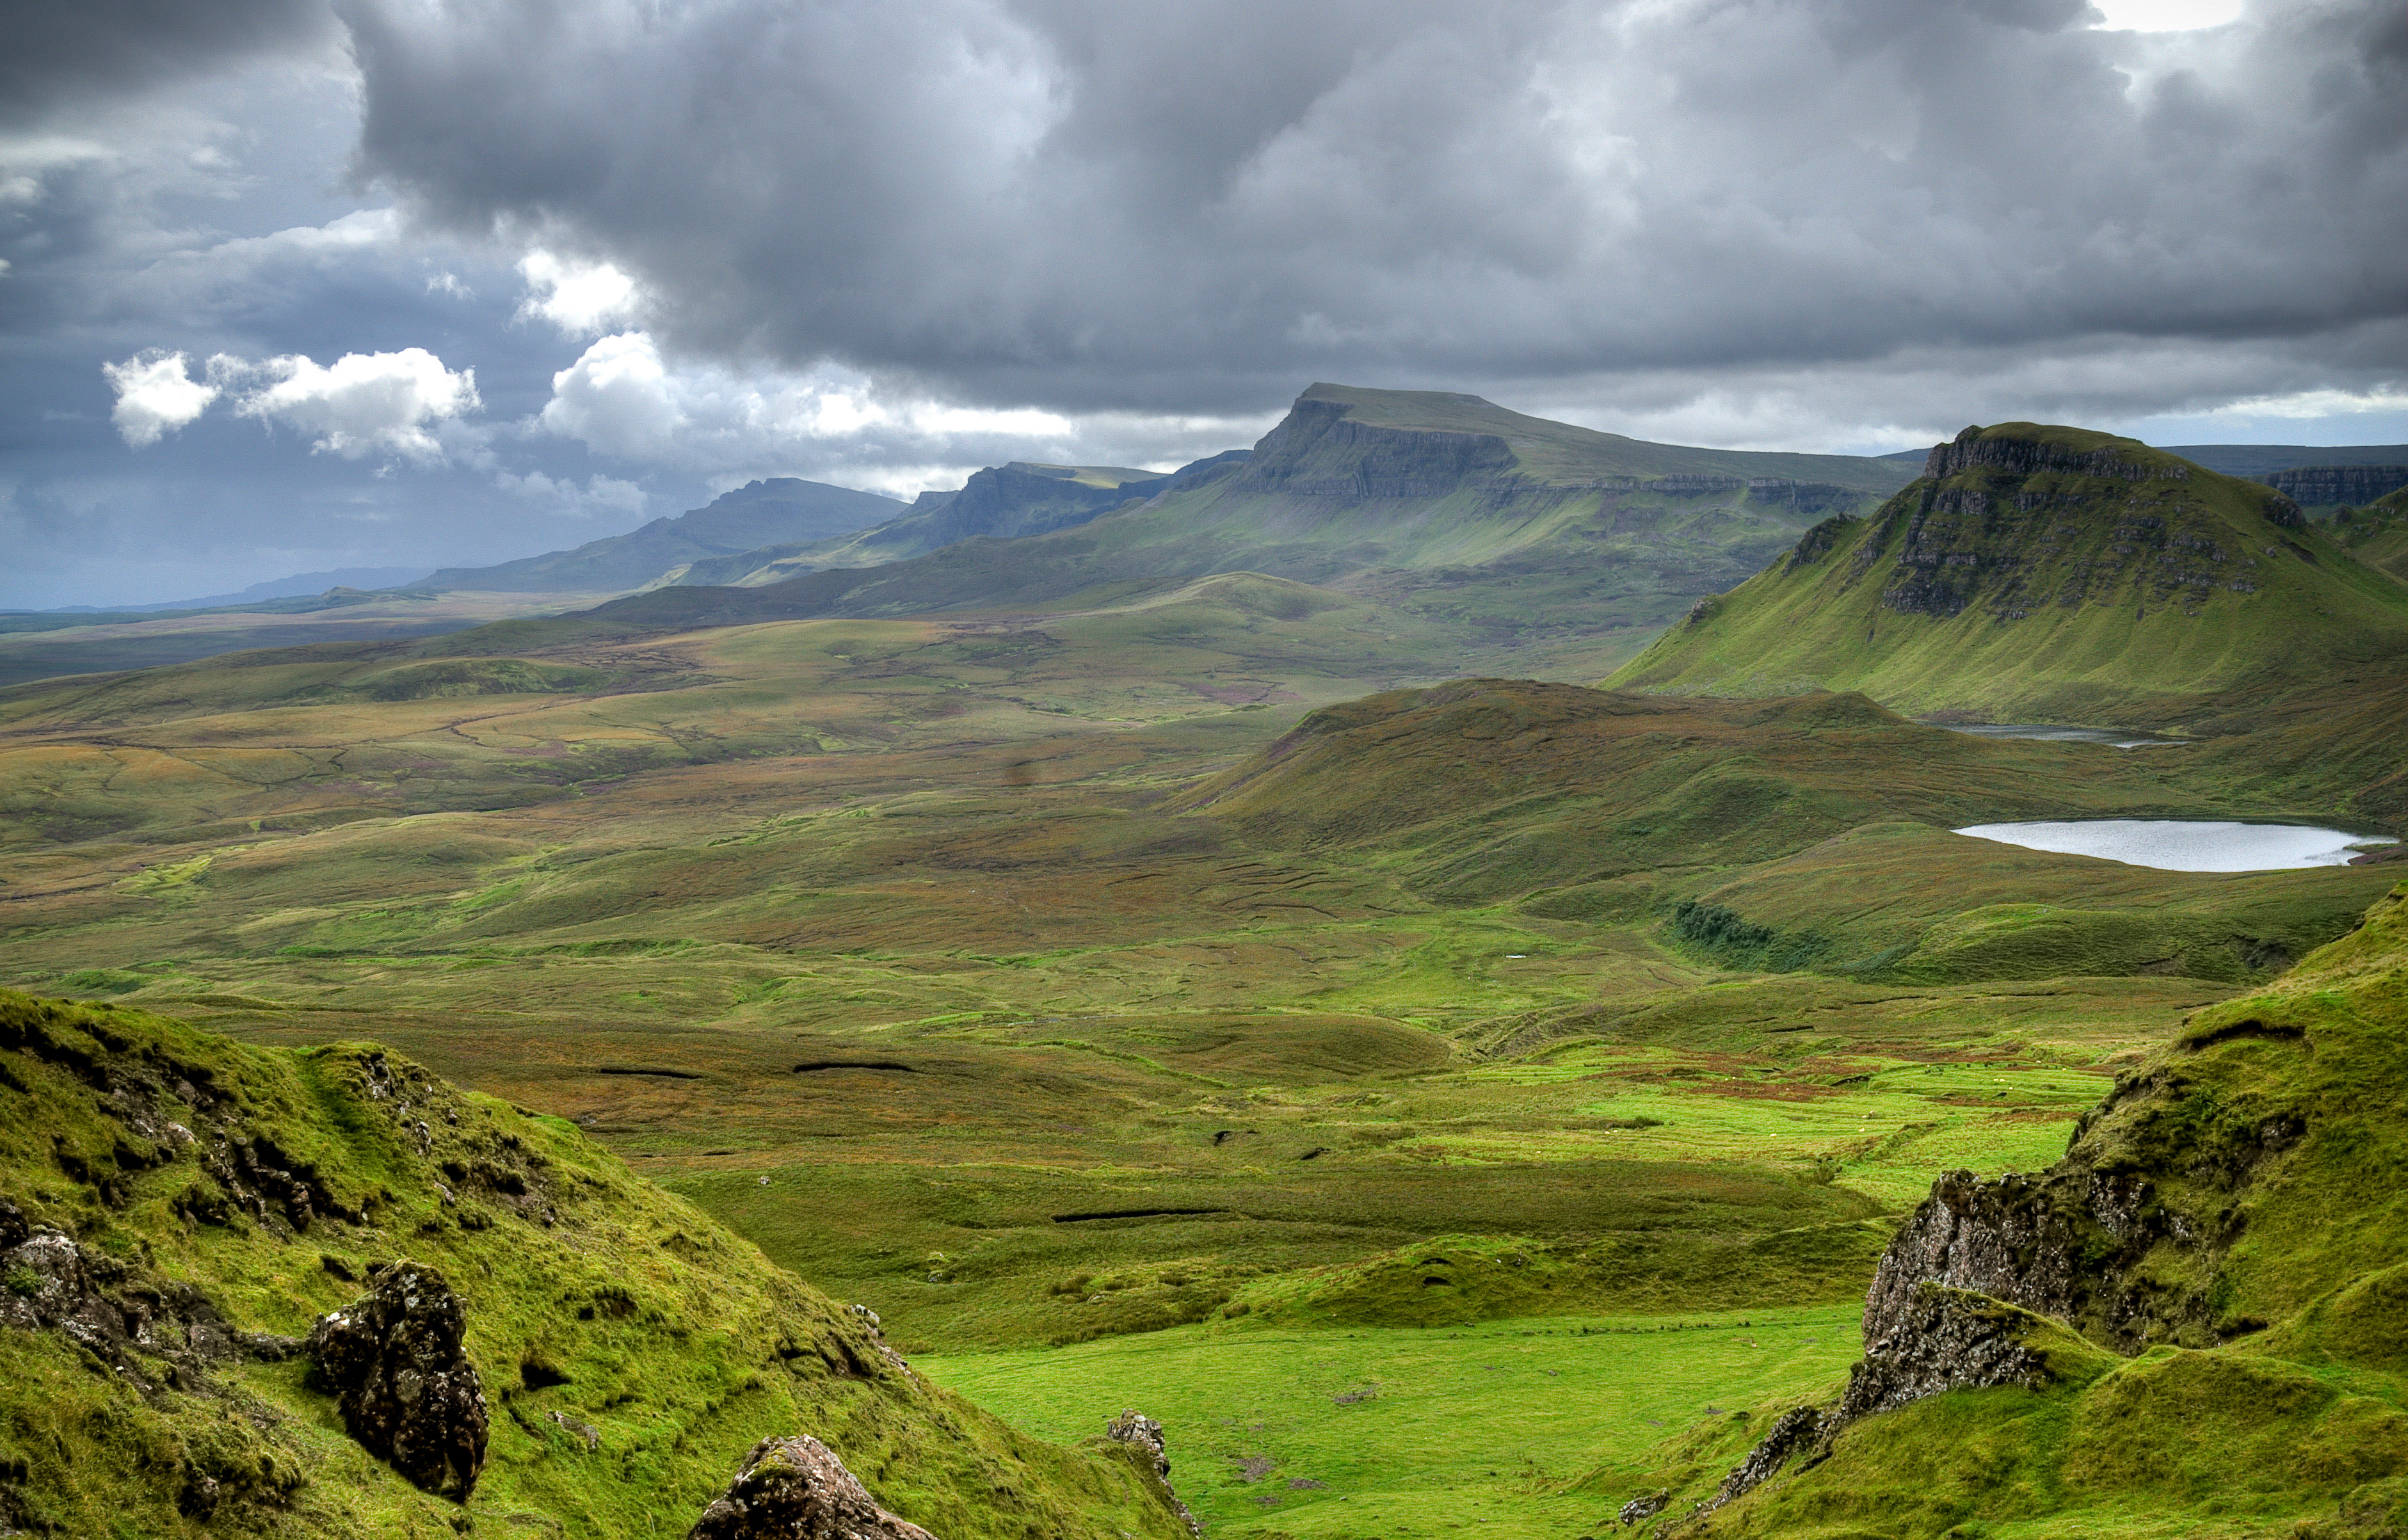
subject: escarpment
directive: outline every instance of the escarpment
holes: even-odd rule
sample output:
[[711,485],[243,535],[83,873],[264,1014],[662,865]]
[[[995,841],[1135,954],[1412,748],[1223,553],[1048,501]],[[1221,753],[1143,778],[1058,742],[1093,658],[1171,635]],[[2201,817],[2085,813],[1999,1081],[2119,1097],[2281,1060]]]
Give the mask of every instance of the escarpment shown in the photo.
[[1792,1409],[1690,1517],[1701,1519],[1784,1473],[1802,1479],[1859,1423],[1950,1390],[2015,1386],[2033,1391],[2095,1383],[2126,1399],[2147,1393],[2140,1368],[2120,1374],[2114,1364],[2259,1363],[2307,1347],[2304,1361],[2394,1361],[2397,1320],[2366,1327],[2364,1344],[2322,1323],[2356,1313],[2381,1317],[2370,1304],[2403,1260],[2390,1211],[2391,1176],[2408,1138],[2408,890],[2395,888],[2350,935],[2319,950],[2265,991],[2196,1013],[2145,1069],[2127,1075],[2078,1125],[2067,1156],[2040,1173],[1982,1180],[1964,1171],[1942,1176],[1886,1248],[1866,1299],[1863,1356],[1835,1403]]
[[2042,609],[2108,604],[2172,605],[2191,612],[2216,590],[2254,594],[2262,563],[2300,559],[2304,549],[2286,546],[2278,533],[2304,523],[2296,504],[2277,494],[2248,490],[2269,539],[2255,539],[2189,489],[2191,468],[2170,456],[2121,440],[2086,449],[2016,433],[2024,425],[2010,425],[1934,447],[1923,481],[1888,504],[1877,531],[1857,551],[1850,577],[1860,580],[1883,569],[1879,603],[1891,612],[1950,619],[1978,606],[1996,621],[2019,621]]

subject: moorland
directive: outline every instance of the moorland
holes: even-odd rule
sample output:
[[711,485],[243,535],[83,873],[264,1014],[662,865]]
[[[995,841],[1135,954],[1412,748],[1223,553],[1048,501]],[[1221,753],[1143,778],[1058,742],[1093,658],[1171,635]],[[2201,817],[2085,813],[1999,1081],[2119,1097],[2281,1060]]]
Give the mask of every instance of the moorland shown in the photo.
[[[1125,1404],[1163,1420],[1180,1495],[1216,1535],[1602,1533],[1636,1497],[1650,1533],[2239,1534],[2382,1520],[2408,1470],[2408,1386],[2378,1346],[2402,1235],[2381,1179],[2401,1130],[2384,1068],[2402,1023],[2393,860],[2243,874],[2162,871],[1965,839],[1954,828],[2032,817],[2242,817],[2408,833],[2408,588],[2394,572],[2396,506],[2315,520],[2274,490],[2106,435],[2019,424],[1970,432],[1920,465],[1671,449],[1526,419],[1471,398],[1315,386],[1254,450],[1151,479],[1107,468],[1028,468],[860,530],[677,560],[622,597],[425,636],[359,638],[32,680],[0,691],[0,979],[64,1006],[11,1036],[6,1196],[269,1331],[298,1331],[398,1246],[474,1279],[472,1348],[510,1389],[489,1477],[460,1517],[608,1535],[688,1524],[753,1438],[798,1425],[829,1440],[893,1508],[947,1536],[1172,1523],[1109,1450],[1078,1446]],[[1917,1363],[1944,1393],[1848,1415],[1867,1297],[1930,1224],[1928,1192],[2013,1173],[2059,1173],[2031,1233],[2074,1241],[2076,1288],[1946,1263],[2018,1379]],[[187,1178],[59,1076],[111,1054],[208,1063],[342,1191],[382,1186],[412,1219],[217,1225],[176,1207]],[[138,1533],[205,1532],[151,1476],[203,1411],[95,1383],[71,1352],[10,1339],[23,1385],[0,1435],[28,1513],[158,1487]],[[583,1248],[520,1239],[522,1203],[474,1225],[358,1104],[377,1053],[584,1183]],[[353,1451],[294,1370],[242,1371],[270,1461],[331,1461],[312,1487],[254,1483],[223,1523],[435,1525],[444,1511]],[[1955,731],[1997,721],[2152,728],[2145,750]],[[604,1343],[561,1314],[626,1272],[631,1326]],[[2152,1184],[2121,1231],[2069,1195],[2100,1173]],[[1726,1476],[1783,1425],[1774,1479],[1724,1495]],[[891,1371],[832,1299],[869,1306],[910,1369]],[[2230,1142],[2298,1109],[2305,1137]]]

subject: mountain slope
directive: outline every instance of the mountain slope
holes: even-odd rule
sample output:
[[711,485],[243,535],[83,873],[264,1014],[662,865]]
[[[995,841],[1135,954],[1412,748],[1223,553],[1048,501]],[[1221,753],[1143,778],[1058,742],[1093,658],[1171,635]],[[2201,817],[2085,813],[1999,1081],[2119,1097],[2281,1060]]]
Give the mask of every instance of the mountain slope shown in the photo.
[[[0,994],[0,1530],[81,1534],[435,1535],[480,1531],[601,1536],[683,1533],[759,1438],[810,1432],[830,1445],[884,1504],[949,1536],[1184,1534],[1126,1461],[1037,1444],[924,1382],[884,1346],[869,1321],[820,1297],[690,1205],[644,1182],[566,1123],[466,1093],[374,1045],[255,1050],[169,1019]],[[351,1438],[295,1353],[314,1317],[355,1301],[372,1269],[399,1257],[437,1268],[465,1311],[465,1348],[491,1413],[484,1468],[463,1507],[422,1492]]]
[[1818,525],[1787,555],[1728,594],[1705,602],[1610,681],[1618,687],[1736,695],[1857,689],[1901,712],[1970,720],[2180,725],[2211,696],[2278,678],[2303,679],[2408,647],[2408,590],[2353,559],[2271,488],[2209,472],[2135,441],[2071,428],[2010,424],[1967,433],[1930,453],[1924,476],[1867,520],[1835,519]]
[[894,516],[900,509],[895,498],[789,477],[751,482],[695,511],[653,520],[629,533],[591,541],[575,548],[482,568],[440,569],[422,583],[425,588],[522,592],[606,593],[640,587],[672,569],[695,561],[732,555],[781,541],[818,540],[847,534]]
[[1681,1472],[1706,1509],[1695,1535],[2289,1534],[2311,1540],[2397,1534],[2408,1512],[2408,1217],[2393,1174],[2408,1147],[2408,889],[2377,901],[2358,928],[2262,992],[2196,1013],[2085,1118],[2065,1159],[2042,1173],[1988,1182],[1944,1175],[1893,1244],[1867,1300],[1867,1356],[1835,1405],[1784,1415],[1720,1490]]
[[1897,467],[1843,456],[1771,455],[1656,445],[1518,415],[1469,396],[1316,384],[1247,458],[1190,467],[1148,500],[1052,533],[1013,540],[968,539],[910,560],[857,570],[824,570],[747,590],[666,588],[612,602],[546,630],[520,627],[454,639],[454,648],[524,648],[533,635],[647,636],[712,626],[831,615],[879,616],[1051,605],[1072,598],[1164,589],[1215,573],[1248,570],[1388,599],[1498,642],[1660,626],[1698,596],[1751,571],[1818,517],[1865,506],[1905,478]]
[[828,568],[863,568],[908,559],[973,537],[1016,539],[1077,525],[1133,500],[1140,501],[1166,490],[1175,480],[1245,455],[1236,450],[1168,475],[1123,468],[1058,466],[1021,462],[979,470],[956,492],[923,494],[904,513],[854,534],[828,540],[780,544],[693,565],[666,575],[668,583],[687,586],[720,585],[758,586]]

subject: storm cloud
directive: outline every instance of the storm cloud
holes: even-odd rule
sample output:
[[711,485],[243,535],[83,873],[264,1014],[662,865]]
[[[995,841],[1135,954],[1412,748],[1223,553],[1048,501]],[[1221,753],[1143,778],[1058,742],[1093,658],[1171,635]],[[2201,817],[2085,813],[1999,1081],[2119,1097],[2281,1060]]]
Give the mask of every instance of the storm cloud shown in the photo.
[[934,0],[909,7],[746,0],[462,0],[445,7],[346,0],[366,100],[358,165],[428,225],[498,236],[627,275],[645,327],[673,351],[804,366],[830,359],[987,401],[1091,409],[1254,410],[1309,377],[1530,381],[1648,371],[1852,366],[1916,349],[2086,350],[2102,338],[2322,345],[2397,371],[2408,269],[2408,7],[2260,2],[2229,26],[2155,36],[2102,29],[2081,0],[1627,0],[1619,4],[1270,4],[1256,0]]
[[[581,542],[764,475],[800,475],[907,497],[1010,458],[1164,468],[1254,440],[1311,380],[1473,391],[1521,410],[1670,441],[1864,453],[1926,444],[1971,421],[2071,420],[2169,441],[2408,439],[2408,2],[2391,0],[2099,0],[2112,17],[2074,0],[234,0],[201,6],[18,7],[0,86],[0,605],[160,600],[336,566],[471,565]],[[2190,30],[2119,30],[2142,7]]]

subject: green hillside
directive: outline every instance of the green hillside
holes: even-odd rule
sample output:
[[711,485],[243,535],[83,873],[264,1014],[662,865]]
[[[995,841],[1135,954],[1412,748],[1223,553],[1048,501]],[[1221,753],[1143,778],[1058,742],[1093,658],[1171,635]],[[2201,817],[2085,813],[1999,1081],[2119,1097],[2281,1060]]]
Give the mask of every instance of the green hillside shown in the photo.
[[[1850,1383],[1852,1397],[1908,1364],[1928,1374],[1896,1409],[1840,1418],[1837,1430],[1758,1457],[1770,1479],[1716,1508],[1715,1486],[1769,1418],[1740,1418],[1715,1447],[1667,1451],[1668,1520],[1710,1504],[1683,1533],[1699,1535],[2294,1535],[2305,1540],[2396,1534],[2408,1516],[2408,1211],[2390,1175],[2408,1150],[2408,891],[2377,901],[2360,927],[2264,991],[2191,1015],[2085,1119],[2065,1159],[2035,1176],[1987,1183],[1945,1176],[1891,1248],[1867,1310],[1870,1356]],[[1946,1342],[1909,1325],[1889,1302],[1920,1292],[1923,1309],[1958,1323]]]
[[2361,508],[2337,514],[2328,526],[2334,539],[2358,560],[2408,583],[2408,490],[2402,488]]
[[1610,681],[1619,687],[1736,695],[1855,689],[1907,713],[1971,721],[2037,721],[2185,727],[2220,695],[2247,686],[2262,698],[2274,680],[2300,684],[2408,647],[2408,589],[2358,561],[2270,488],[2210,472],[2134,441],[2077,429],[2013,424],[1967,432],[1933,452],[1925,476],[1869,517],[1820,524],[1792,552],[1729,593],[1709,599]]
[[[884,1504],[947,1535],[1041,1536],[1184,1533],[1122,1461],[1037,1444],[924,1383],[858,1318],[782,1273],[699,1211],[642,1181],[567,1123],[457,1090],[407,1060],[367,1044],[263,1051],[141,1012],[0,997],[0,1531],[152,1539],[209,1533],[425,1536],[479,1531],[590,1536],[681,1534],[759,1438],[808,1432],[832,1446]],[[491,1409],[487,1465],[464,1506],[422,1492],[354,1442],[293,1348],[318,1315],[351,1303],[374,1268],[401,1257],[435,1267],[466,1307],[466,1347]],[[1089,1419],[1098,1427],[1120,1407],[1098,1403]]]

